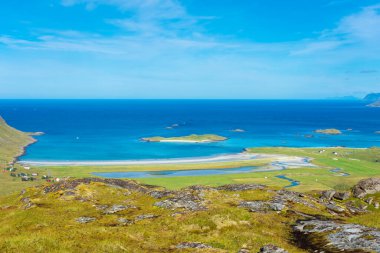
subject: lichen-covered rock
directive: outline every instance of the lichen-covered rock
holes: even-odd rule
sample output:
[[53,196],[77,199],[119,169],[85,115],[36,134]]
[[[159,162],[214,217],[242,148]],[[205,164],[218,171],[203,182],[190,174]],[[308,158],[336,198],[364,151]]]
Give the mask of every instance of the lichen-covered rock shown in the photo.
[[250,210],[252,212],[259,212],[276,211],[280,211],[284,209],[285,207],[285,205],[281,203],[275,203],[267,201],[242,201],[239,205],[239,207],[246,208]]
[[308,200],[306,199],[304,194],[296,192],[285,190],[279,190],[281,191],[277,191],[276,195],[273,197],[272,202],[275,203],[281,203],[285,205],[290,203],[294,203],[301,204],[308,207],[312,208],[316,208],[315,204],[317,200],[310,197],[309,196]]
[[334,196],[336,193],[336,191],[330,190],[326,191],[322,191],[321,194],[321,198],[328,200],[331,200]]
[[353,188],[353,193],[354,197],[360,198],[364,198],[367,194],[373,194],[379,192],[380,192],[380,178],[369,178],[359,181]]
[[177,245],[176,246],[177,249],[190,249],[188,248],[197,249],[203,249],[212,248],[212,247],[206,244],[198,242],[184,242],[182,243],[181,243]]
[[80,217],[76,219],[76,222],[81,223],[83,224],[92,222],[96,220],[96,218],[92,217]]
[[176,209],[185,209],[191,211],[198,211],[205,210],[207,209],[205,205],[203,197],[201,196],[203,191],[196,191],[198,190],[192,191],[188,190],[184,190],[177,192],[175,192],[173,197],[162,201],[157,202],[154,204],[155,206],[173,210]]
[[335,203],[330,203],[326,205],[326,207],[327,209],[336,213],[342,213],[346,210],[344,208],[334,204]]
[[262,247],[258,253],[287,253],[289,252],[277,246],[269,244],[270,245],[266,245]]
[[103,213],[106,214],[112,214],[122,211],[126,210],[130,208],[136,208],[135,206],[121,205],[113,205],[113,206],[106,208]]
[[120,224],[121,225],[129,225],[133,224],[133,221],[125,218],[119,218],[118,221]]
[[266,188],[266,186],[265,185],[257,184],[228,184],[230,185],[225,185],[217,187],[216,189],[218,190],[235,191],[239,191],[256,190],[262,190]]
[[349,192],[336,192],[333,197],[336,199],[341,200],[347,200],[349,197],[350,199],[351,193]]
[[26,197],[27,198],[22,198],[21,201],[24,205],[23,204],[23,208],[26,210],[36,206],[31,200],[30,198]]
[[43,188],[44,193],[55,192],[62,190],[70,190],[74,189],[79,185],[84,184],[88,184],[96,182],[99,183],[103,183],[110,186],[113,186],[125,189],[136,191],[145,193],[149,191],[154,186],[144,185],[143,185],[131,180],[114,179],[92,178],[82,178],[80,179],[70,179],[61,181],[58,183],[52,184]]
[[358,206],[353,203],[353,202],[350,201],[346,203],[346,207],[348,211],[352,214],[359,214],[366,213],[367,211],[365,207],[361,205]]
[[149,195],[154,198],[159,199],[170,196],[173,192],[171,191],[161,190],[163,191],[155,190],[157,191],[153,191],[149,192]]
[[293,229],[294,229],[296,236],[303,245],[300,245],[311,250],[316,250],[328,252],[339,252],[343,251],[352,252],[367,252],[369,251],[380,252],[380,231],[377,229],[355,224],[344,224],[329,220],[324,221],[320,220],[310,220],[308,221],[299,221]]
[[157,215],[149,214],[142,214],[144,215],[140,215],[135,218],[135,221],[138,221],[148,219],[153,219],[158,217]]

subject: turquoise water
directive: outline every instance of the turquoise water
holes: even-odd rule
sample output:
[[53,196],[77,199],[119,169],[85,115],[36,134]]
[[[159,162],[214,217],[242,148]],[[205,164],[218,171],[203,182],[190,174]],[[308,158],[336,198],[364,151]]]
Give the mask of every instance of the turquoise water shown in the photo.
[[[327,100],[315,101],[291,100],[0,100],[0,114],[13,126],[24,131],[44,131],[45,135],[37,137],[38,142],[28,148],[21,160],[44,161],[94,161],[152,159],[211,156],[241,152],[245,147],[277,146],[302,147],[336,146],[359,147],[380,146],[380,135],[373,133],[380,130],[380,108],[371,108],[359,101],[331,101]],[[215,143],[199,144],[173,143],[146,143],[138,140],[143,137],[160,135],[165,137],[193,134],[213,133],[228,137],[227,141]],[[338,136],[314,134],[313,130],[321,128],[337,128],[343,130],[343,134]],[[244,129],[246,132],[232,132],[237,128]],[[171,129],[165,128],[174,124],[179,125]]]
[[197,176],[218,175],[231,174],[244,173],[248,173],[254,171],[255,167],[249,167],[230,168],[226,169],[213,169],[191,170],[175,170],[155,171],[151,171],[119,172],[115,172],[93,173],[93,175],[108,178],[152,178],[156,177],[159,178],[166,177],[189,176]]

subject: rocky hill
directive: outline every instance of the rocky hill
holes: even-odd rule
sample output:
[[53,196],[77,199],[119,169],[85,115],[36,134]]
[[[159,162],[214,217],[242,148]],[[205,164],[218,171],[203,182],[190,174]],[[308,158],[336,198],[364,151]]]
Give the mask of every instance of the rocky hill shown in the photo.
[[28,134],[20,131],[8,125],[4,119],[0,115],[0,167],[5,165],[3,163],[13,162],[14,158],[20,155],[24,152],[24,147],[36,141]]
[[362,99],[368,102],[374,102],[380,99],[380,93],[371,93],[367,95]]
[[273,188],[258,184],[225,185],[217,187],[193,186],[178,190],[170,190],[160,187],[145,185],[129,180],[86,178],[82,179],[70,179],[55,183],[29,188],[11,196],[0,199],[0,252],[191,252],[237,252],[241,253],[256,252],[278,253],[293,252],[380,252],[380,223],[379,219],[380,179],[363,180],[350,191],[344,192],[331,191],[303,193]]
[[366,95],[363,100],[369,103],[368,106],[371,107],[380,107],[380,93],[371,93],[367,95]]

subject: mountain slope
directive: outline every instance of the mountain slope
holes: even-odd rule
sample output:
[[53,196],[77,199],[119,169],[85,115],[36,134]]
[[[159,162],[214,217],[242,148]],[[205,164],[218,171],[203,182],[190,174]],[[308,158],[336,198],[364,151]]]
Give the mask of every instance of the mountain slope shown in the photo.
[[21,155],[23,153],[24,147],[36,141],[29,135],[14,128],[9,126],[0,115],[0,166],[4,166],[8,163],[13,161],[16,157]]

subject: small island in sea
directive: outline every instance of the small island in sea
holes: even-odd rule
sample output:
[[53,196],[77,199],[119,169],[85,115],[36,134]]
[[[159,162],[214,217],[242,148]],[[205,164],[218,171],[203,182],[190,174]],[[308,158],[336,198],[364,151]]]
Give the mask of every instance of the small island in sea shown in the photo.
[[322,134],[335,135],[343,134],[342,133],[341,131],[337,129],[332,128],[330,129],[318,129],[314,131],[314,132]]
[[245,130],[243,129],[236,128],[238,129],[232,129],[231,132],[245,132]]
[[159,136],[142,138],[141,140],[147,142],[176,142],[195,143],[202,143],[217,142],[227,140],[227,138],[225,137],[213,134],[205,134],[201,135],[193,134],[192,135],[176,137],[163,137]]

